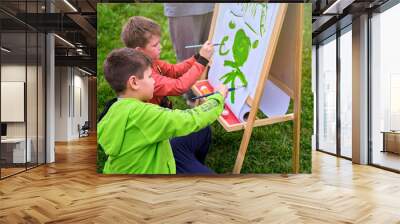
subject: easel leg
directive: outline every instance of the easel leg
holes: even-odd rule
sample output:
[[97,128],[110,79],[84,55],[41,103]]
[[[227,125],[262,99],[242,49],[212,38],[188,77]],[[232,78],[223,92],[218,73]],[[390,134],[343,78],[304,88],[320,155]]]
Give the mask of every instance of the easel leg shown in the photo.
[[299,163],[300,141],[300,115],[297,111],[295,114],[295,117],[293,121],[294,124],[293,125],[294,138],[292,156],[292,165],[293,173],[299,173],[299,169],[300,165]]
[[303,14],[303,6],[301,3],[297,8],[299,14],[299,18],[297,26],[299,30],[297,33],[297,38],[296,42],[298,43],[295,54],[297,58],[296,61],[296,67],[295,82],[294,91],[295,95],[294,100],[294,122],[293,126],[294,130],[293,131],[294,137],[292,157],[292,161],[293,173],[299,173],[300,163],[300,136],[301,124],[300,126],[301,120],[301,87],[302,77],[301,79],[302,73],[302,46]]
[[250,126],[246,126],[241,143],[233,171],[233,174],[240,174],[241,169],[243,164],[244,159],[247,149],[251,137],[253,126],[254,125],[248,125]]
[[288,5],[285,3],[280,6],[272,33],[270,40],[264,60],[263,65],[258,82],[254,96],[253,102],[251,106],[251,110],[247,121],[245,125],[245,129],[233,171],[234,174],[239,174],[241,170],[244,159],[247,149],[252,133],[255,122],[256,116],[264,90],[266,81],[268,78],[269,72],[272,64],[275,51],[276,47],[278,43],[278,38],[280,34],[287,9]]

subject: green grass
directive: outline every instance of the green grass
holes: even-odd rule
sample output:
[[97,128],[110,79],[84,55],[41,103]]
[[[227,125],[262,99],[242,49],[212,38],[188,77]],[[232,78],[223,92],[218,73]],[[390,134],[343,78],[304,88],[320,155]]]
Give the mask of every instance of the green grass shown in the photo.
[[[106,56],[112,49],[124,46],[120,39],[120,33],[123,25],[129,17],[136,15],[144,16],[153,19],[162,26],[162,50],[161,59],[165,60],[171,63],[175,63],[176,59],[170,38],[167,18],[163,16],[163,5],[154,3],[142,4],[122,4],[107,3],[107,4],[97,4],[98,34],[97,32],[98,60],[98,80],[97,85],[98,113],[102,110],[105,102],[115,96],[108,84],[104,79],[102,65]],[[292,169],[293,122],[285,122],[268,126],[255,128],[252,134],[242,169],[241,173],[290,173]],[[305,9],[303,44],[302,85],[301,141],[300,164],[300,172],[305,173],[311,173],[311,138],[313,127],[313,96],[311,90],[311,4],[306,4]],[[205,164],[218,173],[228,173],[232,171],[243,134],[243,131],[227,133],[217,121],[212,126],[212,143],[210,151]],[[174,104],[174,107],[180,109],[187,109],[184,100],[180,97],[170,97]],[[101,172],[106,158],[103,151],[99,148],[98,153],[98,172]],[[291,103],[289,111],[293,111]]]

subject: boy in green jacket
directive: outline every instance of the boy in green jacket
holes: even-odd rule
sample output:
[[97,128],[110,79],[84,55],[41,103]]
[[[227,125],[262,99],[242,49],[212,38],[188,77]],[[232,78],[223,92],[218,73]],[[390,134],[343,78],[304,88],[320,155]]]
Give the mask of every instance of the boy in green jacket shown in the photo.
[[[118,95],[118,101],[113,104],[98,124],[98,142],[108,156],[103,172],[107,174],[115,173],[128,174],[175,174],[177,170],[181,173],[212,173],[209,169],[198,160],[196,154],[198,149],[194,149],[186,142],[204,142],[204,139],[199,139],[199,135],[193,136],[189,134],[200,130],[214,122],[222,112],[227,89],[222,85],[218,89],[219,94],[210,95],[205,103],[195,108],[188,110],[171,110],[145,102],[153,97],[154,87],[154,81],[151,76],[151,60],[141,52],[130,48],[122,48],[111,51],[104,64],[104,72],[106,80]],[[186,136],[171,140],[179,149],[173,153],[169,139],[180,136]],[[180,163],[176,165],[174,157],[179,159]]]

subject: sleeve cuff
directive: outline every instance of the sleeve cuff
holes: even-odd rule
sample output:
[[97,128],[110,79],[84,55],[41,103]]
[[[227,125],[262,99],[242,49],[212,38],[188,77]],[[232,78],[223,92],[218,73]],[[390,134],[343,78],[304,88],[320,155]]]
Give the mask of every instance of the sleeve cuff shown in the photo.
[[218,93],[212,95],[206,98],[209,100],[212,99],[216,100],[219,104],[223,104],[224,102],[224,98],[221,93],[218,92]]
[[198,53],[194,56],[196,60],[196,61],[204,66],[208,66],[207,65],[209,62],[209,60],[203,57]]

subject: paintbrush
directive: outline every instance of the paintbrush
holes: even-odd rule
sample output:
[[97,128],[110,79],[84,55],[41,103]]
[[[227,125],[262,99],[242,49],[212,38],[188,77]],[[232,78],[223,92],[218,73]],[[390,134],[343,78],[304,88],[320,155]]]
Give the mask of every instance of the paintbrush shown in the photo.
[[[192,98],[192,100],[194,100],[210,96],[215,94],[219,92],[217,91],[215,92],[210,93],[203,95],[197,96]],[[243,85],[241,86],[236,87],[232,88],[229,88],[228,91],[229,92],[245,87],[247,86]]]
[[[190,45],[184,47],[186,48],[196,48],[204,46],[202,45],[204,44],[200,44],[196,45]],[[219,43],[215,43],[217,44],[213,44],[213,46],[217,46],[222,44]]]

